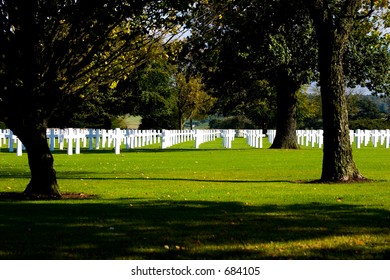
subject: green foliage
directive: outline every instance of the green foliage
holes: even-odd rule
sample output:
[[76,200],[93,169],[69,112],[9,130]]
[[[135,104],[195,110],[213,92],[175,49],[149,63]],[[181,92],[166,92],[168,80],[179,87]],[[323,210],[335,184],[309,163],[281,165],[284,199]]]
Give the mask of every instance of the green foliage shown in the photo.
[[[388,108],[390,99],[382,97],[358,94],[353,92],[346,95],[348,110],[349,128],[353,130],[358,129],[388,129],[390,126],[388,119],[389,110]],[[317,129],[322,129],[321,110],[321,96],[315,92],[307,93],[308,88],[304,86],[298,95],[297,123],[299,129],[304,129],[308,128]]]
[[351,120],[349,123],[349,128],[353,130],[359,129],[378,130],[385,129],[383,130],[389,129],[390,125],[390,121],[386,119],[380,118],[382,119],[374,119],[360,118],[362,119]]
[[203,82],[201,76],[191,76],[187,77],[184,72],[171,62],[169,57],[162,49],[160,57],[149,63],[137,73],[138,88],[136,94],[138,94],[140,100],[137,111],[143,118],[141,128],[166,129],[183,129],[185,122],[191,118],[202,119],[207,117],[214,103],[214,99],[205,92]]
[[383,34],[383,27],[378,23],[379,19],[374,17],[368,19],[364,22],[356,22],[354,30],[344,56],[344,70],[347,77],[348,86],[353,87],[360,85],[367,88],[376,94],[383,95],[390,95],[390,36]]
[[137,112],[142,118],[142,122],[139,128],[146,129],[171,129],[175,128],[175,110],[173,94],[174,88],[174,82],[173,78],[174,68],[165,58],[162,57],[147,64],[144,68],[137,72],[136,83],[137,88],[135,94],[139,99]]
[[[287,83],[293,87],[298,87],[313,78],[316,61],[316,44],[313,39],[314,31],[307,16],[303,13],[298,12],[298,6],[291,6],[288,2],[280,1],[273,1],[272,6],[266,1],[205,1],[197,6],[190,23],[192,34],[184,51],[186,62],[192,65],[194,71],[202,72],[205,77],[207,86],[213,90],[213,94],[219,98],[217,104],[223,115],[239,115],[244,114],[260,125],[273,125],[272,117],[267,119],[264,115],[272,115],[268,112],[275,110],[275,98],[273,94],[279,89],[278,85]],[[278,73],[287,73],[288,81],[285,76]],[[265,112],[263,116],[259,115],[260,111]]]
[[251,121],[247,118],[243,116],[232,116],[234,117],[218,118],[212,119],[209,124],[210,129],[251,129],[256,128]]
[[375,96],[370,96],[355,94],[350,94],[347,99],[350,124],[352,129],[360,128],[363,129],[389,129],[388,116],[388,98],[379,97]]
[[361,96],[359,97],[356,103],[357,110],[354,115],[350,115],[350,119],[354,120],[355,119],[374,119],[379,118],[384,115],[380,111],[376,104],[369,99],[370,98],[365,98]]
[[303,87],[297,94],[298,98],[297,115],[297,129],[323,129],[322,120],[321,96],[318,94],[308,94],[307,91],[308,87]]
[[187,120],[191,120],[194,118],[200,120],[206,118],[210,112],[216,100],[216,99],[207,94],[204,88],[203,80],[201,76],[192,76],[188,77],[183,73],[178,73],[174,76],[176,83],[176,93],[175,95],[179,118],[179,127],[177,128],[184,129],[184,124]]
[[[175,27],[181,22],[176,9],[186,9],[190,3],[179,3],[179,1],[93,1],[44,1],[36,0],[27,2],[6,0],[0,3],[1,24],[0,43],[0,62],[1,66],[0,79],[0,118],[12,126],[24,123],[20,119],[38,120],[46,123],[53,116],[53,123],[58,123],[62,126],[72,125],[76,122],[89,122],[85,119],[98,118],[96,126],[102,119],[123,113],[116,103],[126,103],[130,90],[122,86],[132,84],[127,80],[135,69],[156,55],[156,43],[175,34]],[[89,116],[91,111],[97,112],[95,116]],[[23,99],[23,106],[18,105]],[[59,120],[66,116],[64,122]]]
[[[341,25],[348,19],[354,19],[351,23],[351,28],[349,32],[340,34],[344,36],[347,35],[348,39],[343,45],[343,68],[347,86],[353,88],[359,85],[370,89],[373,93],[381,95],[389,94],[389,87],[390,83],[389,79],[390,51],[390,38],[388,31],[390,13],[389,4],[387,0],[373,1],[356,1],[352,0],[342,1],[294,1],[297,5],[304,4],[312,14],[313,20],[321,19],[320,13],[324,12],[327,16],[324,18],[330,18],[329,15],[333,13],[333,19],[338,18],[340,20],[334,20],[327,26],[331,29],[342,29]],[[346,8],[351,6],[350,11]]]

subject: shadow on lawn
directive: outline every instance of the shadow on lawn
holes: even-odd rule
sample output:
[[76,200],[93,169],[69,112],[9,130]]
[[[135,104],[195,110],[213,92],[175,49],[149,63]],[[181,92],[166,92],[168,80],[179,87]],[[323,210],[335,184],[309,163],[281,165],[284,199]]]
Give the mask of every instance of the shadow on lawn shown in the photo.
[[[169,181],[176,182],[174,181],[190,182],[194,182],[217,183],[238,183],[236,184],[245,183],[253,183],[257,184],[262,183],[287,183],[296,184],[309,183],[312,181],[305,181],[283,180],[253,180],[231,179],[227,180],[215,179],[209,179],[187,178],[152,178],[138,177],[132,178],[126,177],[122,178],[118,177],[114,178],[108,178],[86,177],[88,176],[81,177],[59,176],[56,178],[61,180],[68,179],[87,179],[92,181],[96,180],[97,181],[123,181],[121,180],[128,181]],[[87,173],[82,173],[85,174]]]
[[[0,258],[7,259],[190,259],[289,259],[331,259],[335,258],[348,259],[390,259],[389,239],[390,233],[390,212],[382,209],[369,209],[359,206],[344,204],[329,205],[316,203],[278,206],[274,205],[252,206],[234,202],[192,201],[147,201],[130,198],[106,201],[102,200],[46,202],[12,201],[6,200],[0,201]],[[274,247],[280,242],[294,242],[305,245],[305,242],[319,240],[327,237],[359,235],[381,235],[382,239],[373,244],[346,242],[339,247],[335,244],[324,248],[319,246],[293,252]]]

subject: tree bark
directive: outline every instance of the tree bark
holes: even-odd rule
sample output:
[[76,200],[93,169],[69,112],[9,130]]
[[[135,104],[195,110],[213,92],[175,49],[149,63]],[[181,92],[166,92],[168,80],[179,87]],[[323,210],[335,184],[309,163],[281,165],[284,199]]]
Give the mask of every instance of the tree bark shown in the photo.
[[182,130],[184,129],[184,125],[183,114],[179,109],[178,116],[178,130]]
[[[337,50],[337,43],[332,46],[333,51],[327,54],[323,54],[321,65],[321,92],[323,117],[324,143],[322,173],[321,181],[350,181],[359,180],[363,178],[360,174],[353,159],[349,133],[348,120],[348,116],[342,66],[340,51]],[[332,61],[331,65],[327,62]]]
[[298,149],[299,147],[297,140],[296,133],[296,121],[297,99],[296,90],[297,92],[298,87],[291,79],[286,71],[282,71],[282,73],[276,74],[276,79],[274,83],[277,91],[277,120],[276,135],[273,143],[270,148],[273,149]]
[[312,9],[312,15],[316,25],[319,47],[319,57],[320,79],[323,117],[324,140],[323,159],[321,181],[330,182],[347,182],[365,180],[358,170],[352,156],[352,148],[350,142],[348,122],[348,115],[345,94],[345,86],[343,68],[343,57],[344,47],[348,40],[354,18],[352,14],[359,0],[350,0],[351,6],[345,5],[345,12],[335,25],[333,16],[328,11]]
[[26,148],[31,175],[31,179],[24,192],[24,194],[32,198],[57,199],[61,197],[58,186],[54,166],[54,160],[47,142],[46,131],[46,127],[41,125],[36,125],[22,128],[15,129],[15,133],[23,143]]

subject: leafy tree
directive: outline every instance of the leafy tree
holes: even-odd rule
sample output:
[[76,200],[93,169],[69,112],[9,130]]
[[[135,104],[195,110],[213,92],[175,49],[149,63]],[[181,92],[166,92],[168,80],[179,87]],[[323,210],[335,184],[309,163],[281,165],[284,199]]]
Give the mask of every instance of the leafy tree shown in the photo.
[[298,2],[302,3],[307,8],[315,26],[318,41],[319,63],[323,117],[324,139],[323,165],[321,179],[323,181],[330,181],[343,182],[361,180],[365,180],[358,170],[352,156],[352,149],[349,140],[349,133],[347,107],[345,95],[344,56],[344,52],[349,42],[354,29],[355,23],[360,18],[366,17],[374,11],[374,1],[348,0],[339,1],[329,0],[303,0]]
[[361,20],[355,20],[349,44],[346,47],[344,54],[344,71],[347,81],[347,86],[351,88],[358,86],[367,87],[374,95],[390,95],[390,45],[390,37],[389,30],[385,31],[386,22],[382,19],[380,15],[386,15],[385,10],[377,9],[372,15]]
[[322,129],[322,118],[321,105],[320,94],[315,92],[308,93],[309,86],[305,86],[298,92],[297,117],[297,127],[301,129]]
[[[313,35],[314,29],[310,27],[310,18],[298,10],[299,6],[290,5],[285,1],[259,1],[206,1],[202,4],[198,5],[195,19],[191,19],[192,36],[189,40],[190,54],[189,58],[196,68],[209,78],[206,83],[213,89],[225,111],[231,108],[230,113],[245,115],[249,117],[254,117],[254,106],[264,105],[261,109],[265,108],[264,112],[269,112],[273,103],[277,101],[277,135],[272,148],[297,148],[296,133],[296,116],[297,92],[301,85],[310,81],[314,75],[316,60],[316,46]],[[263,117],[258,124],[262,126],[267,118]],[[277,98],[270,96],[270,92],[276,93]],[[259,90],[259,84],[265,86],[264,90]],[[205,63],[204,58],[209,59]]]
[[141,129],[174,129],[177,127],[175,103],[174,92],[174,81],[173,77],[175,68],[164,57],[160,57],[160,59],[157,59],[148,64],[142,69],[136,73],[138,77],[134,78],[137,80],[137,85],[135,95],[138,96],[139,102],[137,110],[138,114],[142,117]]
[[82,98],[70,98],[66,105],[66,110],[61,110],[60,108],[56,109],[48,122],[48,127],[57,127],[61,128],[72,127],[99,128],[111,129],[113,126],[112,121],[125,114],[123,110],[125,105],[130,108],[131,104],[128,103],[131,98],[132,91],[125,89],[118,89],[112,90],[107,87],[99,87],[100,89],[88,94]]
[[389,122],[386,117],[387,113],[386,98],[381,97],[358,94],[354,94],[347,97],[348,108],[349,126],[352,129],[388,129]]
[[209,123],[209,125],[211,129],[253,129],[255,128],[251,121],[249,119],[242,116],[233,116],[235,117],[218,118],[212,119]]
[[155,40],[157,31],[162,30],[161,25],[169,20],[173,24],[177,22],[176,13],[172,6],[176,2],[154,1],[138,1],[115,0],[111,1],[63,0],[52,1],[36,0],[27,1],[19,0],[1,0],[0,6],[0,119],[21,139],[27,150],[32,179],[24,192],[29,195],[41,197],[60,197],[53,163],[53,157],[49,150],[46,138],[46,128],[50,118],[56,110],[66,109],[71,100],[77,103],[82,102],[86,92],[92,93],[101,86],[115,88],[120,80],[126,79],[126,75],[145,60],[143,55],[148,53],[148,42]]
[[388,129],[390,125],[390,121],[387,119],[357,119],[359,120],[354,120],[350,121],[350,128],[353,129],[357,129],[378,130],[384,130]]
[[187,77],[184,73],[178,73],[175,75],[176,87],[176,100],[178,116],[178,128],[183,129],[186,121],[194,118],[201,119],[207,117],[213,106],[215,99],[206,93],[204,89],[204,85],[201,77],[199,76],[195,77],[191,76]]
[[[224,74],[210,76],[215,80],[213,88],[222,95],[229,96],[233,100],[244,100],[248,91],[238,89],[240,85],[244,89],[261,75],[277,88],[277,92],[292,92],[288,94],[278,94],[278,117],[278,131],[283,131],[281,139],[295,139],[294,125],[297,96],[296,91],[302,84],[303,79],[309,77],[310,71],[315,70],[316,48],[316,41],[309,40],[317,37],[313,35],[316,30],[307,18],[305,6],[329,7],[331,11],[335,12],[334,19],[341,14],[336,10],[341,8],[343,1],[321,1],[316,4],[303,1],[273,1],[264,3],[260,1],[234,1],[218,2],[207,1],[200,13],[198,21],[193,21],[195,25],[192,41],[196,49],[200,50],[199,57],[208,57],[209,62],[197,67],[203,71],[214,73],[219,71]],[[366,30],[379,22],[377,18],[368,18],[364,21],[354,20],[353,37],[344,46],[349,52],[344,52],[344,66],[352,71],[345,71],[349,85],[369,83],[371,89],[387,87],[389,81],[383,82],[388,76],[388,44],[385,44],[387,36],[378,36],[379,32],[371,32],[368,37]],[[370,56],[364,55],[364,50],[377,48],[377,52],[372,52]],[[279,141],[278,136],[274,146],[289,142],[284,140]],[[294,82],[291,76],[300,79],[301,83]],[[270,58],[268,63],[263,57]],[[305,2],[303,7],[298,2]],[[228,96],[221,100],[229,100]],[[360,72],[351,70],[360,69]],[[280,88],[286,86],[285,90]],[[312,12],[311,17],[315,17]]]
[[374,102],[369,99],[362,96],[359,96],[361,97],[357,100],[357,104],[358,110],[355,115],[350,118],[351,120],[362,119],[378,119],[382,117],[382,114],[379,109]]
[[[348,112],[349,128],[353,130],[356,129],[388,129],[388,124],[387,118],[388,110],[388,97],[368,95],[359,88],[353,89],[347,88],[346,97]],[[304,87],[299,94],[298,101],[298,112],[297,117],[298,123],[298,127],[302,129],[308,128],[317,129],[322,129],[321,97],[319,92],[319,88],[313,90],[313,87]]]
[[143,118],[141,128],[178,129],[183,129],[185,122],[194,118],[201,119],[207,117],[214,103],[214,99],[205,92],[203,83],[201,77],[186,76],[185,73],[181,72],[176,65],[170,61],[169,57],[163,50],[161,56],[149,64],[142,70],[138,74],[138,94],[140,101],[138,112]]

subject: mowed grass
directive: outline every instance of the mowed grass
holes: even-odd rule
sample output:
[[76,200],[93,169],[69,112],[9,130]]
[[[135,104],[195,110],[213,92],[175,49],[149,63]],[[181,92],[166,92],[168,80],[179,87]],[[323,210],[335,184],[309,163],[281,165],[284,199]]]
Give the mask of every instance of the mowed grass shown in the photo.
[[[192,149],[193,143],[189,142],[166,150],[161,150],[150,147],[144,150],[122,151],[122,155],[115,155],[112,151],[84,152],[80,155],[69,156],[60,152],[55,153],[55,166],[62,193],[81,193],[94,196],[84,199],[65,199],[57,201],[0,200],[0,258],[5,259],[390,259],[390,149],[365,147],[354,151],[354,158],[362,174],[374,181],[368,183],[346,184],[312,184],[311,180],[320,179],[323,151],[317,148],[303,148],[299,150],[277,150],[248,148],[242,139],[236,139],[231,150],[223,149],[220,140],[203,144],[199,150]],[[26,155],[20,157],[3,151],[0,155],[0,193],[22,192],[30,179]]]

